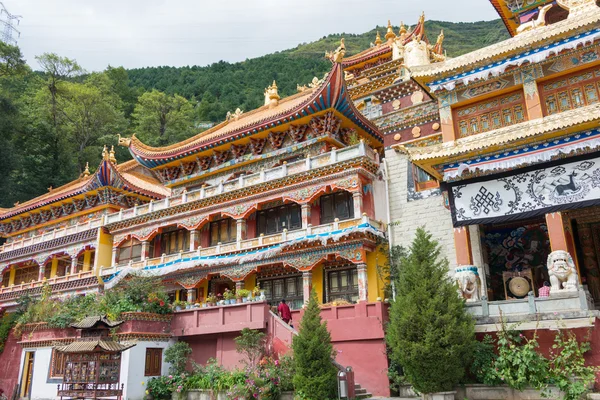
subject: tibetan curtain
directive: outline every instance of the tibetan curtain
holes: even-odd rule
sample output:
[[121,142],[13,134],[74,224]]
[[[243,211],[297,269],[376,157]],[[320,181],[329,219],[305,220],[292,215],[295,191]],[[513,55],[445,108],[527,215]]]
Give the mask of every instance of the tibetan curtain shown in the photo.
[[560,164],[554,163],[542,168],[533,168],[519,169],[517,174],[504,173],[491,179],[474,179],[467,183],[459,182],[449,185],[449,196],[454,226],[507,222],[546,214],[546,213],[595,205],[600,205],[600,157],[566,163]]

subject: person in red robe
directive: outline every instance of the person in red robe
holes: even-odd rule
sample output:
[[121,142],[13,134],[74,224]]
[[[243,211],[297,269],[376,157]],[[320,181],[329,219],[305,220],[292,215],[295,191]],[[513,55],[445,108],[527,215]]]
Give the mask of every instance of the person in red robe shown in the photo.
[[289,307],[286,303],[286,299],[282,299],[277,309],[280,317],[285,323],[289,324],[291,320],[291,311]]

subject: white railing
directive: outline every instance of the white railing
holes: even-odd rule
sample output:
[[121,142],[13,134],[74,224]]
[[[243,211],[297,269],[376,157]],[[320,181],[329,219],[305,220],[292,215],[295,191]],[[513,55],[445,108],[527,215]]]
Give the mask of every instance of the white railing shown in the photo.
[[245,188],[265,182],[280,179],[287,176],[300,173],[360,157],[366,157],[379,164],[379,159],[377,153],[362,141],[358,144],[343,148],[302,160],[261,171],[254,174],[241,176],[237,179],[226,182],[222,182],[216,186],[206,187],[193,191],[187,192],[143,205],[120,211],[106,216],[105,224],[117,222],[192,201],[211,197],[238,189]]
[[[34,280],[30,282],[26,283],[19,283],[9,286],[0,286],[0,294],[19,291],[23,290],[32,289],[43,286],[45,284],[53,285],[55,284],[64,283],[81,279],[92,277],[95,275],[93,270],[83,272],[79,272],[75,274],[71,274],[60,277],[56,277],[48,279],[38,280]],[[8,285],[8,282],[3,282],[2,285]]]
[[358,225],[368,223],[377,230],[381,232],[385,232],[385,227],[382,222],[371,219],[368,216],[364,215],[358,218],[330,223],[317,226],[309,226],[305,228],[289,231],[285,230],[276,234],[258,237],[237,242],[221,244],[221,243],[211,247],[201,248],[191,251],[184,251],[177,253],[154,258],[150,258],[135,262],[121,263],[115,266],[101,269],[100,275],[109,275],[126,266],[134,268],[140,268],[157,265],[181,259],[199,256],[213,256],[238,251],[268,246],[298,239],[310,235],[327,233],[358,226]]
[[88,220],[88,222],[46,232],[41,234],[11,242],[0,246],[0,253],[14,250],[33,245],[39,243],[58,238],[82,232],[91,229],[100,227],[102,223],[101,218]]

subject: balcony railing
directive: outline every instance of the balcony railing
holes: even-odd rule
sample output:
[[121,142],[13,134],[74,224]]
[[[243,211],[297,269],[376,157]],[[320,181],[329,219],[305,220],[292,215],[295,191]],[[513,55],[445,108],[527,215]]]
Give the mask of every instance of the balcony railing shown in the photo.
[[82,232],[87,231],[87,230],[100,227],[102,222],[100,217],[96,219],[92,219],[87,222],[59,229],[55,229],[41,234],[4,244],[5,245],[0,246],[0,253],[14,250],[29,246],[50,240],[63,237]]
[[[94,270],[88,270],[90,271],[80,272],[75,274],[71,274],[60,277],[56,277],[48,279],[31,281],[32,282],[18,284],[6,287],[0,287],[0,294],[15,292],[23,290],[32,289],[43,286],[46,283],[52,285],[74,281],[81,279],[88,278],[94,276]],[[8,282],[3,282],[3,284],[8,284]]]
[[100,275],[110,275],[118,271],[120,267],[142,268],[155,266],[183,259],[200,256],[214,256],[237,251],[250,249],[273,245],[295,240],[312,235],[316,235],[340,231],[349,228],[357,227],[362,224],[368,224],[374,229],[383,233],[385,229],[383,222],[372,220],[364,214],[362,217],[349,220],[338,221],[313,227],[309,225],[308,227],[291,231],[284,231],[276,234],[265,236],[261,236],[236,242],[201,248],[191,251],[182,252],[133,262],[123,263],[107,268],[101,270]]
[[147,204],[120,211],[106,216],[106,224],[114,223],[189,202],[216,196],[225,193],[296,174],[331,165],[344,161],[360,157],[366,157],[379,164],[378,154],[362,141],[358,144],[343,148],[299,161],[286,164],[256,173],[242,176],[238,178],[215,186],[207,187],[173,196],[157,201],[152,201]]

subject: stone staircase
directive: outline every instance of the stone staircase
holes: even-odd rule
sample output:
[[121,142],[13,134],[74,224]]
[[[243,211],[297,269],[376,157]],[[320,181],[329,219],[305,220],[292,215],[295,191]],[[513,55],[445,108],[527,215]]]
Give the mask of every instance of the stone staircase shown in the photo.
[[363,388],[362,388],[360,384],[355,384],[355,398],[358,399],[364,399],[371,398],[372,396],[372,394],[367,392],[367,389]]

